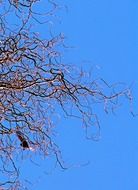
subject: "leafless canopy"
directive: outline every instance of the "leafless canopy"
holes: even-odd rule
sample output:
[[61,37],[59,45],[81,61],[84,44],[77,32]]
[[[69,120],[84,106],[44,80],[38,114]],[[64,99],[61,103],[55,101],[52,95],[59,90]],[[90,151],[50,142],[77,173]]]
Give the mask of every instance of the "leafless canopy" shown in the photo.
[[[40,28],[44,28],[48,26],[50,19],[54,17],[56,11],[59,7],[54,1],[25,0],[1,0],[0,3],[0,163],[0,185],[1,189],[24,189],[20,186],[19,179],[19,171],[15,161],[21,156],[20,152],[30,151],[32,153],[37,152],[46,156],[53,153],[57,162],[63,169],[65,168],[60,159],[60,152],[52,137],[56,119],[64,116],[70,118],[74,117],[81,120],[82,125],[86,132],[87,139],[98,139],[100,128],[98,117],[94,110],[95,107],[100,104],[103,105],[105,112],[114,111],[118,104],[120,96],[127,96],[131,101],[131,97],[128,89],[117,91],[115,85],[109,86],[103,79],[93,79],[86,80],[83,72],[73,68],[63,62],[61,53],[64,46],[64,38],[63,33],[53,37],[50,33],[44,36],[38,33]],[[89,128],[96,128],[96,134],[89,134]]]

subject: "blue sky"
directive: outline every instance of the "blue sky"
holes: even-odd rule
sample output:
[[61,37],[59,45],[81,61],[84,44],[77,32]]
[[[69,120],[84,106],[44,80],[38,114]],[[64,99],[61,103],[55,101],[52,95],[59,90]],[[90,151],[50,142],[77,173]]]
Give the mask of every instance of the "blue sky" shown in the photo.
[[[28,168],[23,174],[23,177],[29,176],[32,181],[39,180],[31,186],[33,190],[37,189],[46,190],[53,190],[57,189],[64,190],[109,190],[129,190],[138,188],[138,166],[137,162],[138,158],[138,125],[137,127],[138,118],[133,118],[129,112],[129,106],[126,100],[124,103],[116,113],[116,115],[111,114],[107,115],[101,111],[99,115],[101,126],[101,138],[99,142],[85,140],[84,132],[79,123],[63,121],[60,126],[58,138],[58,142],[61,148],[65,162],[71,167],[67,170],[63,171],[58,168],[54,170],[51,169],[50,161],[42,161],[42,167],[37,169],[37,167]],[[60,12],[60,17],[61,23],[58,22],[53,25],[53,30],[64,33],[66,37],[66,43],[74,47],[65,51],[64,60],[68,63],[76,64],[79,68],[83,67],[88,70],[93,67],[95,72],[94,75],[100,76],[110,83],[119,82],[124,82],[129,85],[133,82],[134,109],[138,112],[137,99],[137,95],[138,77],[137,73],[138,67],[138,44],[138,26],[137,22],[138,18],[138,2],[135,0],[84,0],[67,0],[63,3],[68,7],[68,11],[62,10]]]

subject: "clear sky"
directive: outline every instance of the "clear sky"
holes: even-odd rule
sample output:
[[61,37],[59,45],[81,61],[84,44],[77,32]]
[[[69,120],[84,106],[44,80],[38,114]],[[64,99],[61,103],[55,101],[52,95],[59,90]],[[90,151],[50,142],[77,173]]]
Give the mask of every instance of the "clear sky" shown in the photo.
[[[84,132],[79,123],[71,123],[62,122],[59,131],[58,139],[65,162],[71,167],[67,170],[63,171],[58,168],[54,170],[48,166],[47,161],[43,162],[42,163],[43,168],[27,168],[23,175],[24,177],[32,175],[32,181],[39,180],[31,186],[33,190],[56,190],[54,189],[63,190],[129,190],[138,189],[138,121],[138,117],[134,118],[132,116],[129,112],[129,106],[126,100],[124,103],[116,112],[116,116],[111,114],[107,115],[101,112],[99,113],[101,126],[101,139],[97,142],[85,140]],[[67,0],[63,3],[68,7],[68,11],[61,10],[60,13],[61,24],[58,23],[54,26],[56,30],[64,33],[67,39],[66,42],[71,46],[75,47],[65,52],[65,60],[70,63],[76,64],[79,67],[84,67],[88,69],[93,67],[95,72],[106,80],[112,83],[117,82],[124,82],[130,85],[133,81],[134,110],[138,112],[137,100],[138,78],[138,24],[138,2],[134,0]]]

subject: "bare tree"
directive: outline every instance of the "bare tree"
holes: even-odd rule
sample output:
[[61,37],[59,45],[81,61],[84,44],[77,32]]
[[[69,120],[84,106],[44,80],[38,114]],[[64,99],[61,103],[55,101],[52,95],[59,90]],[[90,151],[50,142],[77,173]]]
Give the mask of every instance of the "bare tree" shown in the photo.
[[[99,137],[100,131],[100,126],[98,116],[94,111],[94,108],[100,103],[104,108],[105,112],[112,111],[116,108],[119,103],[119,97],[126,96],[131,102],[131,95],[129,89],[117,90],[116,85],[109,86],[103,79],[86,79],[82,72],[62,62],[62,57],[61,53],[64,46],[64,36],[61,34],[53,37],[50,33],[43,38],[39,33],[39,25],[42,27],[47,26],[49,19],[53,16],[58,8],[58,5],[52,1],[42,1],[44,9],[43,12],[37,11],[41,2],[38,0],[2,0],[0,3],[0,170],[3,181],[0,180],[0,185],[1,189],[23,189],[19,181],[19,170],[16,164],[16,160],[21,156],[20,152],[29,151],[31,155],[37,152],[45,157],[52,154],[55,155],[56,162],[59,164],[62,169],[66,168],[62,162],[60,150],[53,140],[53,128],[55,128],[54,120],[60,114],[70,118],[74,117],[81,120],[81,121],[86,133],[86,138],[95,140]],[[96,132],[94,135],[89,133],[89,128],[96,128]],[[37,29],[33,26],[37,26]]]

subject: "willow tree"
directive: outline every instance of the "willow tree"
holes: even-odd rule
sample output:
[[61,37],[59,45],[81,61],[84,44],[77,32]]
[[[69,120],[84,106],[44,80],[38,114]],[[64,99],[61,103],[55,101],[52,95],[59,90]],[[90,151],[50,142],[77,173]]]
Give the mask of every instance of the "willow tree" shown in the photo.
[[[63,34],[52,35],[49,29],[49,34],[41,35],[42,29],[48,26],[51,18],[55,13],[59,6],[53,1],[26,0],[2,0],[0,3],[0,173],[1,178],[0,183],[0,189],[24,189],[19,180],[20,172],[15,162],[20,159],[21,155],[28,151],[30,155],[36,153],[40,154],[46,157],[50,155],[55,155],[55,160],[63,170],[66,168],[62,162],[60,150],[54,141],[53,136],[53,130],[56,126],[54,121],[57,115],[63,115],[71,119],[75,118],[80,120],[85,130],[86,138],[91,139],[98,138],[100,131],[100,127],[98,115],[94,110],[96,103],[100,103],[103,107],[105,112],[112,111],[118,105],[119,97],[124,96],[131,100],[130,91],[127,89],[116,91],[116,85],[109,86],[103,79],[92,79],[86,80],[81,69],[74,69],[73,66],[63,62],[62,55],[62,51],[64,47],[64,38]],[[97,129],[94,135],[88,134],[90,128]]]

